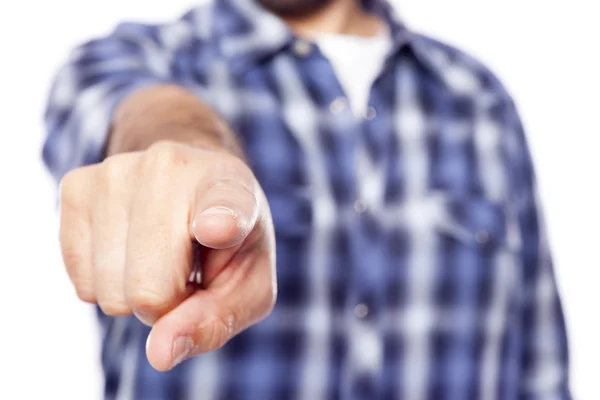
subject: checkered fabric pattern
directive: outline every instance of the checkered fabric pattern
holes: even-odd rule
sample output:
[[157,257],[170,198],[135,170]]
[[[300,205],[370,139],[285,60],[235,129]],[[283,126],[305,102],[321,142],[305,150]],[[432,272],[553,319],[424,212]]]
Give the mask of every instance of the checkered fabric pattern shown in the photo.
[[132,317],[110,318],[101,314],[106,399],[307,400],[330,399],[480,400],[570,400],[567,378],[567,349],[565,327],[539,208],[531,159],[514,103],[499,82],[482,64],[453,48],[408,30],[385,2],[370,1],[363,4],[387,22],[394,46],[370,93],[369,110],[362,119],[353,115],[331,65],[314,44],[294,37],[282,21],[250,0],[217,0],[212,4],[198,7],[173,23],[158,25],[122,23],[109,35],[80,45],[58,75],[49,100],[46,118],[48,135],[42,156],[57,180],[71,169],[101,160],[113,112],[123,98],[143,86],[167,82],[187,87],[215,108],[238,133],[251,166],[268,197],[276,226],[279,296],[274,312],[263,322],[237,336],[221,350],[189,360],[165,374],[152,370],[145,357],[144,347],[148,329]]

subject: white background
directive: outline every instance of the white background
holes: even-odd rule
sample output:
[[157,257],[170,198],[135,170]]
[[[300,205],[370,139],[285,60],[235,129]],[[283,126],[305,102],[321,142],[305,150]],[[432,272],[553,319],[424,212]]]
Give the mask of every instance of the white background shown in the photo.
[[[124,19],[159,21],[175,18],[193,4],[188,0],[150,1],[132,0],[78,1],[72,0],[0,1],[0,183],[0,399],[96,399],[100,390],[96,325],[90,308],[78,302],[62,268],[58,250],[54,187],[43,169],[39,156],[43,135],[41,116],[49,82],[57,67],[74,45],[89,37],[105,33],[118,21]],[[599,400],[598,367],[600,360],[600,237],[597,233],[600,228],[600,156],[597,151],[600,144],[600,28],[598,2],[586,0],[554,1],[515,0],[397,0],[403,15],[411,27],[458,46],[485,62],[501,77],[516,99],[523,116],[536,162],[555,257],[557,274],[569,326],[572,361],[572,387],[577,399]]]

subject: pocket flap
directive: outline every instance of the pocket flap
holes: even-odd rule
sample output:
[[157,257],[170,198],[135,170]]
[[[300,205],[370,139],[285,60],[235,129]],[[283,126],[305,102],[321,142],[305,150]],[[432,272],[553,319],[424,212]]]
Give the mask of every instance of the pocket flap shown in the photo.
[[482,197],[464,196],[466,197],[450,197],[442,196],[442,202],[444,206],[437,225],[441,233],[451,236],[467,245],[479,246],[489,248],[495,248],[505,244],[507,235],[505,207],[501,204],[494,202]]

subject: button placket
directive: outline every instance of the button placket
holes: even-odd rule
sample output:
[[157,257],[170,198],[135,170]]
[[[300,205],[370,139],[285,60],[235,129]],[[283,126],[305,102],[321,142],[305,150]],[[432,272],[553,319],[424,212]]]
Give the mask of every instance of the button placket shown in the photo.
[[368,207],[367,203],[363,200],[362,199],[358,199],[354,202],[353,207],[354,211],[359,214],[362,214],[366,212],[368,208]]
[[357,318],[362,319],[363,319],[368,315],[369,311],[369,309],[367,305],[363,303],[360,303],[355,306],[354,310],[354,314]]
[[372,120],[377,116],[377,112],[375,108],[373,106],[369,106],[365,112],[364,117],[364,119],[368,120]]
[[347,99],[343,96],[339,96],[334,99],[329,105],[329,109],[332,114],[340,114],[344,111],[345,111],[348,105]]
[[312,44],[309,42],[305,40],[298,40],[294,43],[293,50],[294,52],[297,56],[302,57],[307,57],[312,51]]

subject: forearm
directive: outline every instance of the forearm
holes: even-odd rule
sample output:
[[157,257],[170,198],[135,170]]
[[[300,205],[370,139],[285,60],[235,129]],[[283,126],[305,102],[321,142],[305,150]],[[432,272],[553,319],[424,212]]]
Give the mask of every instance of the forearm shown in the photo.
[[241,148],[234,133],[220,116],[199,98],[181,87],[174,85],[155,85],[135,92],[123,101],[115,113],[111,126],[111,130],[106,149],[106,157],[119,153],[144,150],[154,143],[163,140],[175,141],[188,144],[192,146],[217,150],[225,150],[242,158]]

